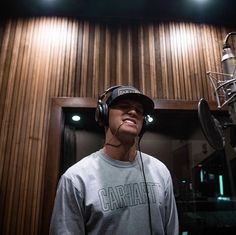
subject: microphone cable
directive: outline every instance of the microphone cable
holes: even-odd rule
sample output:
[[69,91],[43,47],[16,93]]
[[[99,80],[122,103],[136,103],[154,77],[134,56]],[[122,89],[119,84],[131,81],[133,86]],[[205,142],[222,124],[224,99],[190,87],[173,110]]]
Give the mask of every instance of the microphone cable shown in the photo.
[[120,143],[116,145],[110,143],[108,143],[112,141],[112,140],[117,134],[120,128],[124,123],[123,121],[118,127],[114,134],[113,133],[112,137],[104,144],[107,145],[114,147],[120,147],[121,145],[121,143]]
[[153,235],[152,226],[152,221],[151,210],[150,199],[148,193],[148,189],[146,177],[144,169],[144,167],[141,151],[140,145],[141,137],[140,137],[138,141],[138,147],[141,164],[141,167],[144,180],[146,194],[147,198],[148,208],[148,218],[150,233],[150,235]]
[[[139,139],[137,145],[138,145],[138,149],[141,163],[141,169],[144,181],[146,196],[147,196],[148,210],[148,218],[150,233],[150,235],[153,235],[152,226],[152,221],[151,210],[150,199],[148,193],[148,187],[145,173],[144,168],[143,160],[142,157],[140,144],[143,134],[143,132],[140,136],[139,134]],[[124,123],[121,123],[117,129],[115,133],[111,139],[108,141],[111,141],[113,137],[117,134],[120,128]],[[105,145],[109,145],[113,147],[118,147],[122,144],[114,145],[108,142],[106,142]]]

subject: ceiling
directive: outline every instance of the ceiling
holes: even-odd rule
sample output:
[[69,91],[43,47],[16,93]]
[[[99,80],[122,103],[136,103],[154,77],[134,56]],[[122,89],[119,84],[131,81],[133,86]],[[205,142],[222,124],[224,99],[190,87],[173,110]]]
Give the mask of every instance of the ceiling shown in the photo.
[[155,19],[161,21],[187,21],[205,23],[224,23],[235,24],[236,20],[236,0],[7,0],[7,2],[3,1],[0,8],[1,17],[18,16],[61,16],[84,17],[104,19],[139,19],[144,20]]

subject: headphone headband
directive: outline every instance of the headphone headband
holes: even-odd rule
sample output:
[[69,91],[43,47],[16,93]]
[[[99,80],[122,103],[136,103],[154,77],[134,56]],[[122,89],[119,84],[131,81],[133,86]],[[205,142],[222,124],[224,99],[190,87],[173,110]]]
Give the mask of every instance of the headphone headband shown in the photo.
[[103,100],[106,95],[116,89],[120,87],[122,87],[122,85],[115,85],[117,86],[113,86],[109,88],[103,93],[98,97],[100,98],[98,99]]

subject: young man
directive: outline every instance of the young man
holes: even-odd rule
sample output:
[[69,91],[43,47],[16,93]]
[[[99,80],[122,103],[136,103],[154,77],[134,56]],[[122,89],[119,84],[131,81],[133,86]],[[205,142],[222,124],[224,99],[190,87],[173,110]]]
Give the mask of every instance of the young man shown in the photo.
[[50,235],[83,235],[87,234],[92,235],[163,235],[177,235],[179,230],[178,225],[178,219],[174,195],[172,185],[171,175],[165,165],[155,158],[139,151],[137,144],[140,140],[145,127],[145,117],[154,107],[153,101],[135,88],[130,86],[116,86],[110,88],[102,94],[99,98],[96,111],[96,119],[99,124],[105,126],[105,140],[104,147],[98,151],[84,158],[68,169],[61,178],[59,183],[51,222],[50,231]]

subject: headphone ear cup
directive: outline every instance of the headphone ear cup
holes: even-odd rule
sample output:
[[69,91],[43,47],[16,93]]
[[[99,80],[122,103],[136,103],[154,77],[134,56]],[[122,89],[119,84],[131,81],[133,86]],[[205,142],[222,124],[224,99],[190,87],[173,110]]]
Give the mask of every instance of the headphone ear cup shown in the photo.
[[97,106],[95,114],[95,119],[98,123],[100,126],[104,126],[108,125],[108,108],[107,104],[102,101],[103,100],[98,100]]
[[109,124],[108,125],[109,121],[109,116],[108,118],[109,114],[109,109],[107,104],[105,103],[103,103],[102,108],[103,112],[102,110],[102,118],[103,124],[104,126],[108,126]]
[[101,100],[98,100],[96,109],[95,114],[95,120],[100,126],[101,124],[100,125],[101,122],[101,118],[102,108],[100,104]]
[[109,110],[108,106],[106,102],[103,102],[103,100],[106,95],[106,94],[110,93],[114,90],[120,87],[123,87],[120,85],[116,85],[118,86],[113,86],[109,88],[101,95],[100,95],[98,100],[96,109],[95,113],[95,117],[96,123],[97,121],[100,126],[108,126],[109,124]]

